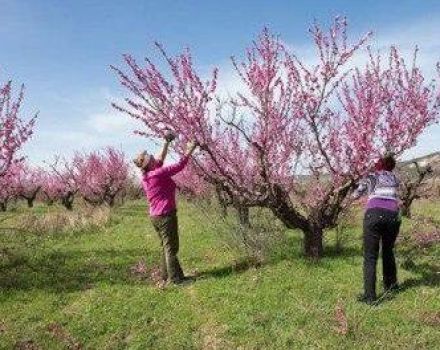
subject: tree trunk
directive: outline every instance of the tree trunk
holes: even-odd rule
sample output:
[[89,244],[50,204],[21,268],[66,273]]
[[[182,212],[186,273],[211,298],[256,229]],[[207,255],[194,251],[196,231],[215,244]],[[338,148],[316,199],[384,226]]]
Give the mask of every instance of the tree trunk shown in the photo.
[[227,212],[228,205],[227,201],[223,197],[222,193],[220,190],[216,189],[216,195],[220,208],[220,214],[222,218],[226,218],[228,215],[228,210]]
[[32,208],[34,204],[34,199],[36,198],[26,198],[27,202],[28,208]]
[[226,218],[228,215],[227,206],[221,205],[220,206],[220,214],[222,218]]
[[315,226],[311,226],[308,230],[304,230],[304,252],[305,256],[311,258],[315,259],[319,259],[323,254],[324,249],[323,248],[323,229]]
[[235,208],[237,211],[238,218],[240,225],[248,227],[250,227],[249,208],[245,206],[240,205],[236,205]]
[[109,207],[114,207],[115,203],[115,196],[108,196],[106,201]]
[[402,216],[409,218],[411,218],[411,210],[410,206],[409,206],[405,204],[404,204],[401,209]]
[[70,211],[73,210],[73,203],[70,201],[63,201],[63,205],[64,205],[66,209]]
[[304,242],[303,244],[305,256],[314,259],[319,259],[323,254],[323,229],[318,226],[311,224],[309,220],[298,213],[287,205],[281,205],[272,209],[272,210],[276,217],[282,221],[287,228],[292,229],[299,229],[303,231],[304,235]]
[[308,220],[292,206],[289,197],[289,195],[278,186],[273,188],[274,193],[272,198],[268,201],[267,206],[273,213],[287,228],[292,229],[298,229],[305,230],[308,226]]
[[323,254],[323,228],[320,226],[312,223],[313,221],[308,217],[303,216],[303,215],[288,203],[288,196],[280,192],[276,198],[277,200],[272,201],[270,208],[276,217],[283,222],[286,227],[290,229],[299,229],[303,231],[304,235],[304,240],[303,247],[305,256],[314,259],[319,259]]
[[3,202],[0,202],[0,212],[6,212],[7,208],[7,203]]
[[73,210],[73,206],[74,196],[75,195],[69,194],[62,198],[62,203],[64,207],[68,210]]
[[411,218],[411,207],[413,200],[411,199],[406,199],[405,201],[404,199],[401,210],[402,216],[409,218]]

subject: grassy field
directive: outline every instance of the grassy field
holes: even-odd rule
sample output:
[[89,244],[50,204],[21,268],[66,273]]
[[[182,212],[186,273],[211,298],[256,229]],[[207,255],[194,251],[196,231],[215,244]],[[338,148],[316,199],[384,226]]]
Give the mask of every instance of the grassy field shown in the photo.
[[[110,220],[99,229],[93,228],[73,233],[30,234],[25,230],[17,232],[5,228],[20,224],[29,209],[18,209],[9,219],[3,218],[0,245],[0,349],[155,349],[438,349],[440,342],[440,294],[439,251],[430,252],[431,258],[419,259],[411,270],[399,269],[399,277],[404,290],[373,308],[354,301],[361,288],[361,269],[360,226],[348,229],[344,250],[337,255],[332,232],[327,237],[327,255],[320,262],[310,262],[301,257],[300,238],[298,232],[286,232],[287,238],[282,248],[258,268],[246,263],[237,251],[229,248],[211,223],[212,214],[182,201],[180,209],[181,245],[180,256],[185,272],[198,275],[195,282],[185,286],[160,288],[147,278],[142,270],[134,273],[132,267],[142,260],[148,269],[156,265],[159,258],[159,244],[146,215],[145,203],[141,201],[129,203],[113,211]],[[416,213],[423,211],[440,218],[440,208],[433,203],[415,207]],[[32,210],[37,215],[44,215],[46,208],[38,206]],[[348,323],[348,332],[338,323],[338,319]]]

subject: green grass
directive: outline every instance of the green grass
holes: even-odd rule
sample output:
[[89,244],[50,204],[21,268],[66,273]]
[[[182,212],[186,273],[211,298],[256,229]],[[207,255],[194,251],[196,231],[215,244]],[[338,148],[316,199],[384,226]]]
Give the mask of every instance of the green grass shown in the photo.
[[[193,273],[196,269],[201,276],[191,285],[158,289],[153,283],[134,277],[129,268],[142,258],[148,266],[156,265],[159,258],[159,244],[148,220],[143,202],[131,202],[113,211],[111,221],[97,232],[36,236],[22,232],[0,231],[0,349],[12,349],[21,341],[31,340],[42,349],[74,348],[75,341],[87,349],[407,349],[436,349],[440,343],[440,301],[438,251],[432,252],[438,259],[419,259],[411,272],[400,268],[399,277],[404,287],[402,292],[372,308],[356,302],[355,297],[361,288],[360,225],[348,229],[343,252],[335,253],[333,232],[327,235],[327,256],[317,263],[310,262],[301,257],[300,236],[297,232],[290,232],[281,253],[276,254],[259,268],[237,269],[238,253],[228,248],[210,223],[213,214],[198,210],[196,206],[181,201],[179,215],[181,234],[181,260],[185,271]],[[348,334],[342,335],[336,331],[335,308],[338,303],[344,306],[349,328]],[[439,205],[425,203],[415,208],[415,213],[423,212],[440,218]],[[9,220],[0,223],[0,227],[12,226],[28,209],[18,209]],[[32,210],[44,215],[45,208],[38,206]],[[54,323],[60,332],[49,331]]]

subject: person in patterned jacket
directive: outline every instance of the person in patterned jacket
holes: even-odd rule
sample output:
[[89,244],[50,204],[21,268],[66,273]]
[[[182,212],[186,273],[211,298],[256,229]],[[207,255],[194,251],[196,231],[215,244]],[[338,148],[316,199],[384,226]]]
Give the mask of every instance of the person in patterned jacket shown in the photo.
[[398,289],[397,278],[397,271],[394,253],[395,242],[399,232],[401,222],[399,212],[399,202],[398,195],[399,181],[393,171],[395,167],[396,163],[393,155],[385,155],[375,164],[375,171],[361,180],[353,195],[354,199],[359,198],[364,195],[368,195],[363,224],[363,258],[364,256],[363,269],[364,291],[357,300],[370,304],[374,304],[377,300],[376,287],[376,268],[379,252],[380,243],[382,247],[383,283],[385,291],[390,291]]

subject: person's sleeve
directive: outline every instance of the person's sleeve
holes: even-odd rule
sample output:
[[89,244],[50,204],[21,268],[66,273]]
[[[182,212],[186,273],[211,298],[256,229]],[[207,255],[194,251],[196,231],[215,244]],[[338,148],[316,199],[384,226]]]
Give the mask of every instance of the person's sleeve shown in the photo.
[[165,166],[161,167],[154,171],[154,176],[171,176],[175,175],[184,169],[188,162],[189,158],[188,156],[183,156],[177,163],[167,166]]

